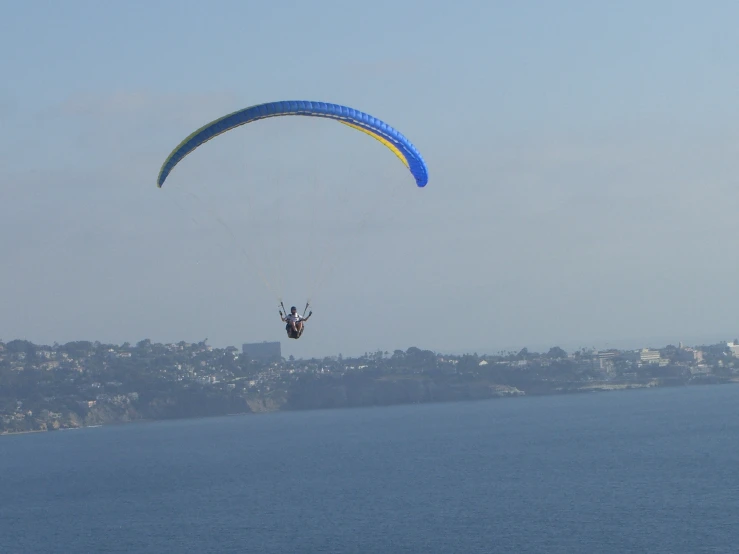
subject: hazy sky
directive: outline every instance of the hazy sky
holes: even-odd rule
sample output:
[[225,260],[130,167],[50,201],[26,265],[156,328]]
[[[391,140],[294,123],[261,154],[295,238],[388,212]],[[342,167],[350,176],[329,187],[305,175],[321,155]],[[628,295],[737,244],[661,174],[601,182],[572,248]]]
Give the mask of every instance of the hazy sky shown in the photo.
[[[442,352],[632,344],[735,339],[737,324],[739,125],[739,3],[731,1],[424,1],[159,1],[4,2],[0,22],[0,340],[23,338],[39,343],[96,340],[111,342],[203,340],[217,346],[280,339],[285,356],[343,355],[416,346]],[[404,166],[378,142],[335,122],[304,118],[277,118],[237,129],[206,144],[177,166],[161,190],[154,183],[163,160],[184,137],[207,121],[249,105],[288,98],[338,102],[370,113],[402,131],[423,153],[431,174],[428,186],[419,190]],[[315,313],[301,341],[288,341],[277,313],[278,297],[301,308],[310,294]],[[325,253],[332,270],[314,291],[312,286]]]

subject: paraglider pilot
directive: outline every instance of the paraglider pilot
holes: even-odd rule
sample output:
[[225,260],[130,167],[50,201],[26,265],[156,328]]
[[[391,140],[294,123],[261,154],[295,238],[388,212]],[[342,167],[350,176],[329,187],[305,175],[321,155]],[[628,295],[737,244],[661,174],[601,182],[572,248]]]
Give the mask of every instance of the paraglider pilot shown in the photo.
[[286,329],[288,337],[296,339],[301,336],[304,328],[304,322],[308,320],[312,313],[309,313],[308,317],[304,317],[297,313],[297,307],[292,306],[289,314],[287,314],[283,317],[280,311],[281,320],[286,323]]

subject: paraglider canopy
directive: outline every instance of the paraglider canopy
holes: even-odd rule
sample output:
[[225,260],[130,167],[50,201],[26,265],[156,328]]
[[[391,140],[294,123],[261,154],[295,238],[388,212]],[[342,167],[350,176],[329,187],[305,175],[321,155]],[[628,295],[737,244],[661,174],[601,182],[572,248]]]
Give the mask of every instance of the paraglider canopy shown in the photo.
[[232,113],[215,120],[202,127],[183,140],[169,155],[162,166],[156,184],[161,188],[172,169],[187,155],[204,143],[219,135],[242,125],[270,117],[285,116],[299,116],[320,117],[336,120],[348,126],[366,133],[382,143],[396,155],[406,166],[414,177],[419,187],[424,187],[428,181],[428,173],[426,165],[421,155],[412,143],[392,127],[368,114],[345,106],[322,102],[298,100],[294,101],[279,101],[256,105]]

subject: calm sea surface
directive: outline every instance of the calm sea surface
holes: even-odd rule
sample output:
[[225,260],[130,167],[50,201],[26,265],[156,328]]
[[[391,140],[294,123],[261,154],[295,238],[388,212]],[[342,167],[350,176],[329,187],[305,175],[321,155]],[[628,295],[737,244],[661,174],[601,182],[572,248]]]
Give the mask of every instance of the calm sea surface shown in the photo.
[[725,385],[368,409],[299,412],[148,423],[0,437],[0,553],[111,552],[144,553],[466,553],[739,553],[739,386]]

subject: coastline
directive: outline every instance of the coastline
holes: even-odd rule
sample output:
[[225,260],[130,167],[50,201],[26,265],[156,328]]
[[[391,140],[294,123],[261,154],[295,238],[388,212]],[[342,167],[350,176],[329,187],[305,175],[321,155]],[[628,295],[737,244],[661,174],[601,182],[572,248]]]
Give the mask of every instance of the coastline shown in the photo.
[[330,406],[324,407],[294,407],[284,408],[273,403],[269,408],[256,410],[205,414],[193,416],[178,417],[146,418],[123,420],[113,420],[103,423],[46,429],[15,431],[1,430],[0,436],[21,435],[26,434],[56,432],[135,423],[151,423],[164,421],[193,420],[214,417],[256,415],[283,412],[306,411],[318,409],[348,409],[374,407],[378,408],[416,404],[434,404],[454,402],[466,402],[486,400],[493,400],[525,396],[552,396],[616,392],[628,390],[685,387],[716,385],[727,385],[739,383],[739,377],[732,377],[719,380],[697,380],[693,382],[665,382],[658,379],[652,379],[646,382],[606,383],[608,382],[583,383],[576,387],[553,389],[548,392],[534,391],[530,392],[517,390],[500,391],[496,394],[485,397],[460,398],[441,400],[415,401],[402,401],[369,405]]

